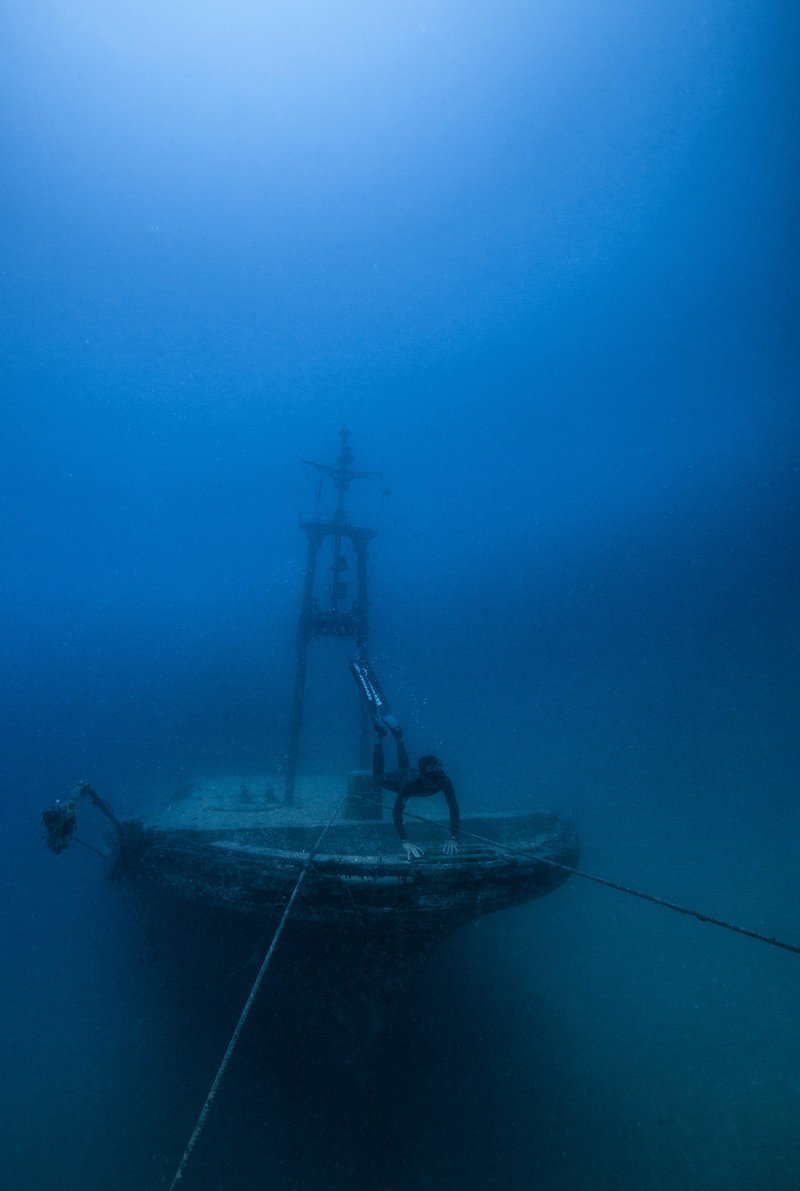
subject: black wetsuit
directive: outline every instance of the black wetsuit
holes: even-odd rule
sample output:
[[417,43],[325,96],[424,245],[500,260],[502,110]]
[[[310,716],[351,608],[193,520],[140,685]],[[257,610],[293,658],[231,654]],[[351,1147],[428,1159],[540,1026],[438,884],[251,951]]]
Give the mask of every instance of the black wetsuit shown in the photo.
[[407,840],[403,817],[407,800],[412,797],[428,797],[440,792],[444,794],[449,809],[451,836],[455,839],[459,836],[460,814],[452,781],[441,771],[430,778],[421,773],[419,769],[411,767],[403,739],[396,739],[398,760],[398,770],[386,773],[382,738],[378,738],[373,753],[373,776],[379,787],[397,793],[393,809],[393,822],[402,841]]

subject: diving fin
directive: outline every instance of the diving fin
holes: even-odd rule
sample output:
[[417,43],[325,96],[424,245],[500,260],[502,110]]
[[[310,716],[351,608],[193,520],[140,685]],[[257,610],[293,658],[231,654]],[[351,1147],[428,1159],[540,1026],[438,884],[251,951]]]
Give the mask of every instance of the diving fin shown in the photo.
[[398,725],[390,710],[390,707],[371,664],[364,658],[352,658],[349,663],[349,667],[366,701],[368,709],[373,718],[379,721],[383,721],[391,730]]

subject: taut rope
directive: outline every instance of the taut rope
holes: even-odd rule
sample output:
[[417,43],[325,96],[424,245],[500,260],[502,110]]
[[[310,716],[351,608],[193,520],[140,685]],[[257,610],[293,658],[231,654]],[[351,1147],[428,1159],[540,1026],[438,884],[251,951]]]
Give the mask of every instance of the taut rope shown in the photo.
[[[800,946],[785,941],[775,937],[765,935],[730,922],[693,909],[578,869],[537,855],[529,850],[519,849],[466,830],[462,828],[460,834],[471,838],[511,854],[537,860],[541,863],[581,878],[604,886],[684,915],[690,916],[701,922],[717,926],[796,954],[800,954]],[[444,826],[436,821],[405,810],[405,816],[435,826]],[[369,799],[363,795],[366,800],[378,802],[378,799]]]
[[[573,875],[666,908],[675,912],[693,917],[699,921],[718,926],[796,954],[800,954],[800,946],[789,943],[774,937],[765,935],[693,909],[575,868],[544,858],[537,858],[543,863]],[[474,833],[462,831],[462,833],[507,851],[528,857],[534,857],[533,853],[523,851],[487,839]]]
[[341,800],[311,849],[304,863],[260,967],[231,1038],[220,1064],[181,1160],[170,1185],[169,1191],[173,1191],[181,1179],[191,1154],[202,1132],[219,1087],[249,1015],[268,967],[306,875],[324,837],[336,818],[347,796],[346,794]]

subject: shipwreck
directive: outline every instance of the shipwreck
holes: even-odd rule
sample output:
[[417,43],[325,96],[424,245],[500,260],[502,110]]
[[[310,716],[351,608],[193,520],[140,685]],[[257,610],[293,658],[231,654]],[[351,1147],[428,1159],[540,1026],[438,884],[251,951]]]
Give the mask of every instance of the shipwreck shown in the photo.
[[[325,981],[325,1014],[357,1021],[363,1038],[366,1021],[379,1031],[393,1002],[409,985],[419,967],[450,933],[472,920],[544,896],[562,884],[579,861],[576,829],[553,814],[545,812],[464,814],[457,855],[444,855],[441,846],[448,833],[442,807],[424,815],[408,814],[409,828],[424,855],[410,861],[402,852],[382,793],[365,764],[372,732],[367,713],[361,711],[360,750],[362,766],[334,780],[303,775],[299,763],[308,653],[316,636],[337,636],[362,658],[369,656],[367,551],[374,531],[353,523],[344,500],[352,482],[372,473],[355,471],[347,431],[342,431],[340,456],[334,466],[313,465],[335,493],[334,511],[301,522],[308,545],[297,641],[296,672],[287,752],[280,770],[284,789],[276,794],[274,773],[200,776],[171,800],[136,819],[118,820],[111,806],[87,783],[79,783],[69,797],[42,813],[50,846],[60,853],[73,837],[79,800],[85,796],[110,820],[111,874],[146,891],[150,908],[160,902],[204,922],[217,936],[251,938],[275,922],[292,899],[277,975],[295,1006],[304,999],[304,1020],[312,1019],[322,971]],[[327,583],[321,562],[327,556]]]

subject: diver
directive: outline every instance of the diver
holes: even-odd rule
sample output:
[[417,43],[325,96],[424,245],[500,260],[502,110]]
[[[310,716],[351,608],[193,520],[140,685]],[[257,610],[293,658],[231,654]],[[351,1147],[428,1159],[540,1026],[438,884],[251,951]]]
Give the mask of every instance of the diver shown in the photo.
[[[441,762],[435,755],[420,756],[417,768],[411,767],[401,728],[392,714],[381,715],[372,714],[377,737],[373,753],[373,776],[377,785],[397,794],[393,809],[393,821],[408,859],[422,857],[422,849],[408,841],[403,818],[407,800],[412,797],[428,797],[440,792],[444,794],[448,806],[450,821],[450,837],[443,847],[444,854],[450,856],[457,854],[460,823],[460,814],[452,781],[443,770]],[[383,744],[387,731],[392,733],[397,747],[397,770],[386,773]]]

